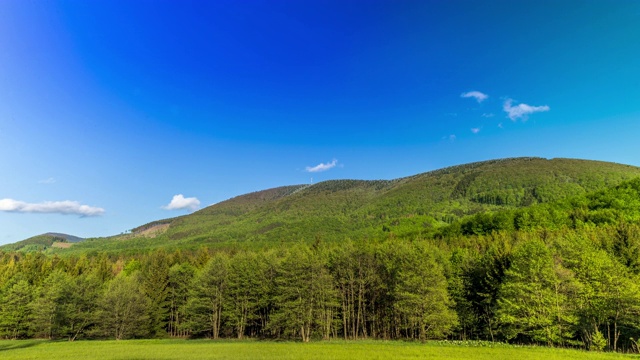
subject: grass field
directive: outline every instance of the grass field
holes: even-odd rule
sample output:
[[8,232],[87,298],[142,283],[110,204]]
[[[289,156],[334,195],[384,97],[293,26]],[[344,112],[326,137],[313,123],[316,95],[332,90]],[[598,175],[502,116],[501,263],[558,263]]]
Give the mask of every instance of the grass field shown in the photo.
[[609,353],[593,353],[575,350],[546,348],[542,347],[515,347],[503,345],[487,346],[450,344],[438,342],[418,343],[409,342],[359,341],[348,342],[340,341],[303,343],[285,342],[234,341],[186,340],[153,340],[52,342],[35,340],[13,341],[0,341],[0,359],[5,360],[49,359],[129,359],[133,360],[152,359],[349,359],[482,359],[492,360],[509,359],[542,359],[546,360],[563,359],[639,359],[640,356]]

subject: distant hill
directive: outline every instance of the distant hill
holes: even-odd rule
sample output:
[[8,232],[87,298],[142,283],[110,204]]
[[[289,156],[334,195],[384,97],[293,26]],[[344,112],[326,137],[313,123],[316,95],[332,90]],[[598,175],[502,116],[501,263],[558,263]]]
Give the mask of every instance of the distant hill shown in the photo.
[[340,241],[346,239],[377,239],[385,237],[408,237],[427,236],[444,227],[465,217],[479,213],[521,208],[584,194],[611,187],[640,175],[640,168],[627,165],[596,161],[569,159],[513,158],[473,163],[445,168],[395,180],[332,180],[310,185],[294,185],[265,190],[239,196],[208,207],[189,215],[152,222],[134,229],[131,234],[109,238],[91,239],[74,246],[70,251],[104,250],[109,251],[136,251],[162,246],[196,248],[202,245],[221,246],[228,244],[261,244],[296,241]]
[[42,234],[11,244],[0,246],[0,250],[13,251],[35,251],[33,250],[41,251],[56,245],[57,244],[69,244],[67,245],[57,246],[63,248],[68,248],[71,244],[78,243],[85,239],[67,234],[49,232],[49,233]]

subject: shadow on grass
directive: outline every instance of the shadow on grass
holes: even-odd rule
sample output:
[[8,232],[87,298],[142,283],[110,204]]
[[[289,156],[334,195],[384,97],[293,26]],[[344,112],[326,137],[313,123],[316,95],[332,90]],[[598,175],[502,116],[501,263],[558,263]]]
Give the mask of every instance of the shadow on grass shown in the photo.
[[14,350],[18,349],[29,348],[37,345],[42,342],[38,341],[17,341],[14,343],[10,343],[0,344],[0,352]]

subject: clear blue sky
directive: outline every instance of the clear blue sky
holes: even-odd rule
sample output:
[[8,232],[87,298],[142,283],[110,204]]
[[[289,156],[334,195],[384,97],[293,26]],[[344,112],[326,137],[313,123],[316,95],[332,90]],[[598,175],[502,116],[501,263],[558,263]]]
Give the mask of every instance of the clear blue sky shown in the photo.
[[0,11],[0,245],[49,231],[62,232],[84,237],[113,235],[153,220],[176,216],[245,193],[277,186],[343,178],[391,179],[462,163],[505,157],[528,156],[585,158],[640,165],[640,1],[631,0],[609,1],[391,1],[279,1],[1,0]]

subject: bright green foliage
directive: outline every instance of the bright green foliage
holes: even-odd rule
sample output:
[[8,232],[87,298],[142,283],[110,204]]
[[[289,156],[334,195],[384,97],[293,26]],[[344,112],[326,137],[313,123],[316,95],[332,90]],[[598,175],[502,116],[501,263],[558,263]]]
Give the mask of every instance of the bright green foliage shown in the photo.
[[562,271],[559,265],[555,265],[551,253],[544,243],[535,240],[525,242],[514,251],[510,267],[506,272],[499,294],[497,319],[500,332],[508,339],[513,339],[517,337],[527,337],[533,341],[551,345],[556,344],[562,345],[569,339],[573,338],[572,325],[577,321],[573,315],[568,296],[573,287],[568,279],[561,279],[557,272]]
[[262,270],[258,266],[258,256],[254,253],[240,253],[233,257],[230,262],[228,281],[228,291],[224,308],[225,317],[235,328],[238,339],[244,338],[246,327],[252,324],[256,317],[256,311],[259,305],[259,301],[261,294],[261,277],[258,271]]
[[592,335],[590,350],[595,351],[601,351],[606,347],[607,343],[607,341],[601,332],[597,329],[595,329],[593,336]]
[[360,337],[377,336],[376,326],[368,330],[366,323],[374,321],[381,322],[380,315],[375,313],[375,309],[379,308],[381,299],[384,295],[382,285],[380,264],[376,262],[375,247],[364,243],[356,244],[350,240],[340,246],[333,249],[329,256],[329,266],[336,284],[340,300],[340,307],[342,331],[345,339],[356,339]]
[[[480,213],[460,221],[440,230],[440,236],[450,236],[455,234],[470,235],[483,235],[501,231],[526,230],[535,230],[540,229],[555,230],[567,227],[580,228],[585,226],[633,223],[640,221],[640,179],[634,179],[620,184],[615,187],[576,197],[514,210],[507,210],[491,213]],[[638,248],[638,237],[629,238],[630,234],[626,229],[620,228],[621,241],[634,241]]]
[[411,247],[406,244],[397,244],[397,249],[394,254],[397,270],[393,270],[397,275],[397,281],[394,291],[396,300],[395,309],[400,317],[402,326],[409,337],[424,340],[428,338],[441,338],[447,335],[457,323],[457,314],[452,310],[453,304],[447,290],[447,282],[441,266],[435,261],[432,249],[422,246]]
[[149,322],[148,311],[149,301],[144,295],[140,287],[140,275],[136,273],[131,276],[126,276],[123,274],[114,278],[109,283],[98,303],[99,308],[97,312],[97,333],[101,335],[119,340],[123,339],[148,336]]
[[67,301],[65,309],[65,320],[62,327],[63,333],[70,341],[74,340],[81,336],[86,335],[89,329],[94,323],[94,315],[97,311],[100,295],[101,285],[96,276],[89,274],[83,274],[70,280],[68,284],[69,287],[66,292],[67,296]]
[[194,267],[187,263],[173,265],[169,270],[168,292],[169,310],[170,313],[167,332],[171,336],[187,336],[189,333],[185,325],[187,314],[186,307],[189,297],[189,288],[195,273]]
[[72,310],[69,306],[72,294],[71,277],[61,271],[53,271],[45,280],[36,293],[36,298],[32,305],[32,318],[31,323],[35,336],[51,339],[63,336],[65,332],[65,327]]
[[47,360],[90,359],[183,360],[323,360],[327,359],[344,360],[366,359],[411,360],[443,360],[462,359],[485,360],[607,360],[637,359],[637,355],[602,352],[588,352],[571,349],[519,346],[511,346],[506,344],[468,341],[462,342],[437,341],[419,342],[395,341],[334,341],[306,343],[278,341],[257,341],[159,340],[148,340],[60,342],[36,341],[32,340],[18,341],[0,340],[3,360],[47,359]]
[[291,249],[278,268],[279,275],[276,280],[276,292],[275,299],[276,309],[271,318],[271,327],[289,337],[298,336],[303,342],[307,342],[311,339],[312,333],[316,331],[327,337],[331,329],[333,314],[337,306],[337,295],[333,287],[333,281],[331,275],[320,257],[312,253],[310,248],[302,246],[296,246]]
[[632,276],[626,268],[604,251],[596,249],[582,241],[582,246],[572,265],[580,284],[576,298],[578,307],[577,311],[580,317],[580,331],[590,346],[594,346],[595,337],[600,330],[606,328],[607,340],[607,347],[613,350],[617,349],[622,328],[637,328],[640,324],[640,289],[637,276]]
[[33,292],[27,281],[23,280],[19,280],[6,290],[1,299],[0,308],[0,336],[7,338],[14,339],[24,338],[31,335],[30,331],[31,323],[31,310],[30,303],[32,299]]

